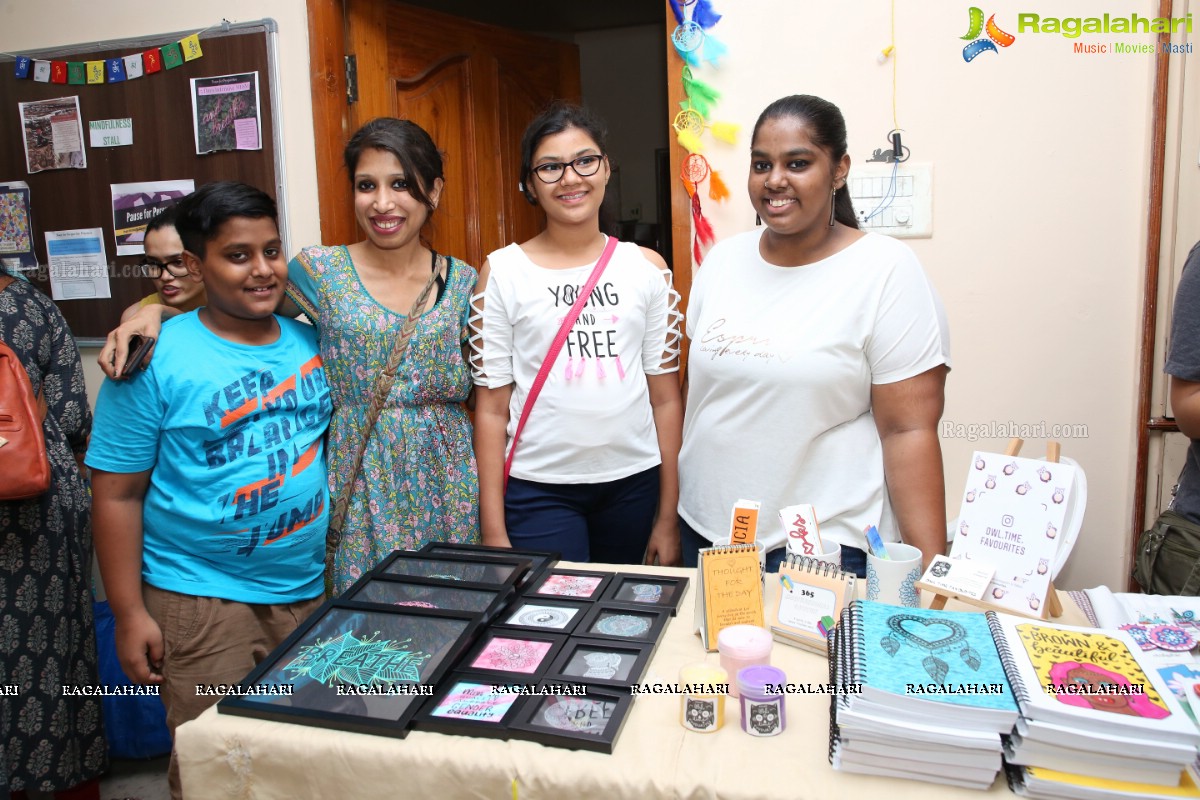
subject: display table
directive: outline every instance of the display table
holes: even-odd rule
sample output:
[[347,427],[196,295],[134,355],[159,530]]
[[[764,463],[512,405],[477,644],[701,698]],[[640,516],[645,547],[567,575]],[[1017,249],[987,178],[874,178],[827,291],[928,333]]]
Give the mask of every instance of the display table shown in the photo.
[[[786,700],[787,730],[773,738],[754,738],[741,731],[736,701],[727,699],[725,728],[713,734],[690,733],[679,724],[679,695],[639,695],[611,755],[545,747],[537,743],[454,736],[415,731],[402,740],[219,714],[214,707],[178,729],[176,743],[185,797],[279,799],[389,797],[488,800],[562,800],[566,798],[709,798],[757,800],[784,798],[885,797],[889,800],[959,798],[977,793],[930,783],[862,776],[834,771],[828,762],[829,694],[790,694]],[[668,626],[642,683],[675,684],[681,666],[698,661],[718,662],[717,653],[706,654],[693,630],[695,570],[564,563],[559,566],[693,576],[676,616]],[[790,683],[823,686],[829,678],[826,658],[777,642],[771,662],[785,671]],[[1089,623],[1077,606],[1063,593],[1066,612],[1059,622],[1085,626]],[[1001,776],[988,792],[1010,795]],[[775,588],[768,579],[768,601]]]

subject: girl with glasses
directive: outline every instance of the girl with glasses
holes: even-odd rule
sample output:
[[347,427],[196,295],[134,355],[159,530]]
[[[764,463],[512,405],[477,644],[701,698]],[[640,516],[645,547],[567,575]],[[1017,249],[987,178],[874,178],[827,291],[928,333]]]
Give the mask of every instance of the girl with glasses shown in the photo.
[[130,306],[123,311],[120,320],[123,324],[144,307],[155,304],[162,305],[185,313],[206,304],[206,298],[204,286],[200,278],[189,274],[183,262],[183,244],[175,228],[175,212],[172,206],[147,224],[144,239],[145,256],[140,266],[141,275],[151,279],[157,291]]
[[[513,436],[536,376],[564,319],[606,247],[608,237],[601,232],[600,213],[610,172],[602,123],[576,105],[556,104],[531,121],[523,136],[521,193],[545,212],[546,228],[532,239],[491,253],[482,269],[475,302],[472,365],[477,391],[475,446],[479,466],[481,530],[485,544],[560,552],[566,560],[674,564],[678,558],[676,459],[681,438],[682,407],[677,376],[680,318],[668,268],[657,252],[620,242],[557,355],[514,449]],[[511,453],[512,463],[506,486],[505,459]]]

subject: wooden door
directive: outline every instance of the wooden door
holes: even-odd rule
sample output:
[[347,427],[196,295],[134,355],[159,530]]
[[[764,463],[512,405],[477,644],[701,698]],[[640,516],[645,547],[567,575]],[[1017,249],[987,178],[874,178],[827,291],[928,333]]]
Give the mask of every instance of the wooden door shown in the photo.
[[[491,250],[534,236],[541,228],[540,212],[526,202],[517,189],[520,168],[519,145],[524,126],[548,102],[556,97],[579,101],[580,91],[578,48],[573,44],[539,37],[382,0],[345,0],[346,53],[356,56],[359,100],[351,104],[342,124],[346,137],[364,123],[378,116],[409,118],[427,130],[444,154],[446,187],[429,233],[436,250],[457,256],[478,268]],[[342,168],[332,179],[347,186],[340,203],[326,204],[331,195],[322,191],[322,234],[363,236],[355,227],[348,196],[348,178]],[[321,186],[328,185],[332,158],[318,158]]]

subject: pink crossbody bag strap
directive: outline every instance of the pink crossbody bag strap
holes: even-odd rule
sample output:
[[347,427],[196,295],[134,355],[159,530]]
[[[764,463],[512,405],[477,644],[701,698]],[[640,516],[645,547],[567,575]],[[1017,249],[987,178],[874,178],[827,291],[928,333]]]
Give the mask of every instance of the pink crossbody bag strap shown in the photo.
[[604,249],[589,277],[563,321],[535,378],[523,407],[504,466],[504,484],[506,488],[518,442],[529,415],[543,387],[569,333],[600,278],[619,242],[615,237],[609,236]]

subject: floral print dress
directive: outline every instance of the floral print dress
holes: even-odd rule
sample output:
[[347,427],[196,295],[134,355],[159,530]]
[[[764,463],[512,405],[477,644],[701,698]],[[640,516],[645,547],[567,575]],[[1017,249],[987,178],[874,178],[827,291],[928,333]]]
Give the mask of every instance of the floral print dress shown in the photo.
[[[333,589],[340,593],[395,549],[417,549],[431,541],[478,542],[478,481],[472,441],[472,427],[464,404],[472,384],[462,349],[468,335],[469,300],[478,277],[471,266],[450,257],[445,288],[434,307],[425,313],[408,345],[387,402],[372,433],[354,489],[333,567]],[[379,304],[363,286],[346,247],[307,247],[288,265],[291,279],[302,295],[297,304],[315,306],[322,356],[334,406],[327,447],[331,502],[349,479],[374,386],[406,317]]]
[[50,489],[40,497],[21,501],[0,501],[0,688],[17,694],[0,698],[0,796],[8,797],[8,790],[60,791],[96,777],[107,767],[107,746],[102,725],[100,696],[64,695],[62,686],[92,687],[99,684],[91,588],[92,543],[89,493],[74,456],[85,449],[92,422],[79,352],[62,316],[50,298],[19,279],[0,292],[0,339],[11,347],[25,367],[35,392],[43,391],[48,410],[43,426],[51,472]]

